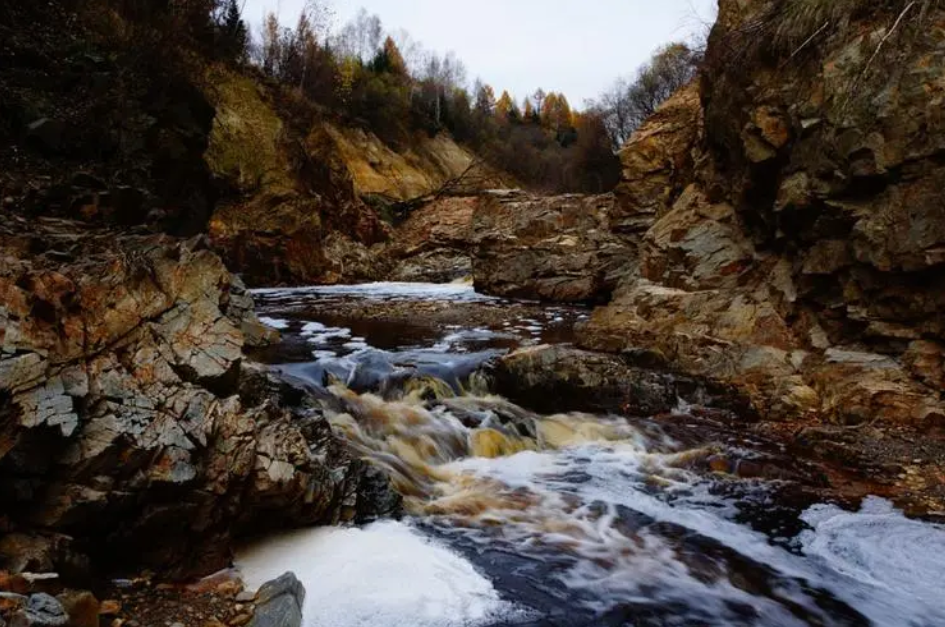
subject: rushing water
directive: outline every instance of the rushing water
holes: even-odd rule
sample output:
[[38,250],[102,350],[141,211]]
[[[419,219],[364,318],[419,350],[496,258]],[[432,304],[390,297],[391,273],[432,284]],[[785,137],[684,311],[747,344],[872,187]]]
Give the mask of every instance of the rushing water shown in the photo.
[[[881,499],[867,499],[856,512],[790,498],[788,482],[740,478],[731,460],[763,461],[772,454],[704,433],[694,418],[683,438],[648,417],[596,416],[573,413],[543,417],[488,393],[487,383],[475,373],[483,362],[515,347],[567,340],[573,323],[587,314],[581,310],[512,303],[478,296],[468,286],[380,285],[260,291],[257,297],[266,322],[284,332],[286,343],[263,356],[289,374],[328,388],[336,399],[329,417],[357,453],[385,470],[404,497],[408,516],[402,522],[381,522],[365,528],[299,531],[246,548],[237,561],[251,586],[293,569],[307,586],[306,625],[324,627],[388,626],[427,627],[526,625],[862,625],[933,627],[945,624],[945,528],[907,519]],[[681,402],[677,412],[684,425],[691,408]]]

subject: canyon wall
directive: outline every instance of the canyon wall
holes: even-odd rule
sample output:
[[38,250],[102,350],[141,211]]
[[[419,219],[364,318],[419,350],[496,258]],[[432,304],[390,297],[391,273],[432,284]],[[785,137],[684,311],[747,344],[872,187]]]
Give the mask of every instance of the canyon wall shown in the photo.
[[[735,385],[751,401],[763,432],[788,434],[820,456],[841,459],[924,511],[943,509],[945,457],[940,443],[945,431],[943,315],[945,311],[945,205],[941,197],[943,128],[941,110],[945,81],[945,12],[928,3],[894,9],[865,2],[836,17],[811,42],[803,30],[783,35],[783,22],[793,3],[722,1],[700,80],[670,101],[623,149],[624,182],[618,191],[618,232],[632,242],[645,230],[634,269],[626,274],[608,306],[598,309],[582,332],[582,347],[615,352],[646,349],[674,368]],[[795,47],[779,48],[779,37],[789,37]]]

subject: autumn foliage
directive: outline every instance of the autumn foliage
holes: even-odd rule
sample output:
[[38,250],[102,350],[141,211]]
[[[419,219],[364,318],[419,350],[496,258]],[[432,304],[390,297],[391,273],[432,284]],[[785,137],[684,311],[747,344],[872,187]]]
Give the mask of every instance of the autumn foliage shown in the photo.
[[466,88],[466,67],[453,55],[424,54],[406,33],[385,34],[379,19],[363,10],[336,34],[328,32],[323,6],[310,1],[293,29],[281,25],[272,13],[266,19],[252,58],[264,73],[350,124],[364,126],[392,145],[409,145],[413,134],[449,132],[526,186],[546,191],[607,191],[616,184],[620,169],[597,111],[575,112],[564,95],[539,90],[520,105],[507,90],[498,95],[492,87],[477,80],[471,92]]

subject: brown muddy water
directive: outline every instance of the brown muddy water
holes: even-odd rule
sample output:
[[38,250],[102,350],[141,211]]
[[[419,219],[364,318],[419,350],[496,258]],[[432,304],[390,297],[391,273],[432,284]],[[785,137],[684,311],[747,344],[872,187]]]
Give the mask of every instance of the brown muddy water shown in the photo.
[[237,563],[252,586],[292,569],[306,585],[306,627],[452,627],[644,625],[862,625],[933,627],[945,625],[945,527],[907,519],[886,501],[871,497],[852,510],[813,501],[795,467],[778,479],[747,478],[737,467],[792,466],[778,451],[739,435],[705,427],[698,409],[680,401],[671,429],[650,417],[566,413],[543,416],[492,394],[479,367],[510,350],[532,344],[568,342],[587,310],[508,301],[479,296],[467,285],[379,284],[255,292],[261,316],[285,335],[283,344],[255,355],[286,374],[328,392],[330,420],[356,453],[385,471],[405,500],[406,517],[361,528],[302,530],[262,541],[241,551]]

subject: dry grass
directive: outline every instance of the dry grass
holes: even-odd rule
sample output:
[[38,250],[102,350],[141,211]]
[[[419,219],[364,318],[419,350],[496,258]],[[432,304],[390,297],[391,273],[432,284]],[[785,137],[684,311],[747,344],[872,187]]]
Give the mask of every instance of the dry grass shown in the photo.
[[907,31],[914,33],[923,27],[926,17],[931,9],[935,8],[945,0],[769,0],[759,4],[755,16],[744,21],[737,30],[728,32],[718,44],[717,56],[710,60],[722,68],[745,63],[760,54],[787,62],[804,53],[820,46],[832,36],[856,28],[856,24],[868,22],[885,25],[887,31],[882,47],[892,51],[894,42],[908,45],[910,38],[903,35]]
[[771,19],[773,24],[772,42],[777,49],[784,51],[793,51],[802,46],[821,31],[832,30],[840,30],[846,28],[854,15],[864,4],[863,0],[790,0],[779,4]]
[[889,27],[891,31],[898,27],[907,17],[912,23],[921,22],[926,14],[940,0],[783,0],[775,3],[764,20],[769,26],[768,35],[775,51],[780,54],[793,56],[815,43],[817,39],[826,34],[846,31],[857,18],[871,15],[884,14],[890,21]]

